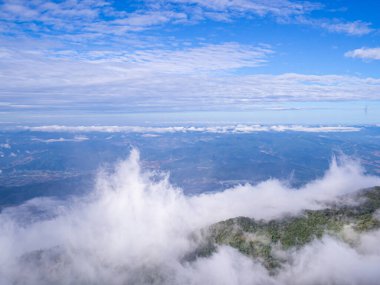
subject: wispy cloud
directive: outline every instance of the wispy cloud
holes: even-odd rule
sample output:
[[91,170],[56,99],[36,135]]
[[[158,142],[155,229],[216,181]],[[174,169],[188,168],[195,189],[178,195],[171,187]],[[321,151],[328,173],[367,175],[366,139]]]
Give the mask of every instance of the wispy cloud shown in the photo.
[[[241,17],[254,16],[259,17],[272,16],[280,23],[305,24],[318,27],[333,33],[341,33],[356,36],[360,36],[368,34],[372,32],[371,23],[364,22],[359,20],[353,21],[347,21],[335,18],[331,19],[314,17],[312,14],[313,11],[319,11],[325,8],[323,4],[318,2],[304,1],[276,0],[210,0],[171,0],[167,1],[155,1],[157,8],[157,3],[160,3],[161,7],[168,7],[168,3],[175,4],[179,4],[183,5],[182,9],[189,19],[193,18],[198,19],[210,19],[218,21],[229,21]],[[194,9],[195,4],[200,9]]]
[[176,35],[157,37],[143,32],[164,26],[198,24],[205,20],[218,21],[233,21],[244,18],[254,21],[265,17],[278,23],[299,24],[319,27],[329,31],[361,36],[372,31],[369,23],[312,18],[313,12],[324,7],[316,2],[281,0],[230,0],[208,1],[200,0],[139,1],[116,8],[113,1],[76,1],[6,0],[0,3],[0,25],[4,32],[0,40],[0,91],[1,97],[0,110],[12,112],[19,108],[28,109],[88,106],[101,102],[103,106],[128,106],[129,110],[151,110],[155,109],[176,110],[198,106],[203,109],[230,106],[246,106],[259,101],[307,101],[377,99],[380,88],[379,78],[330,75],[310,75],[290,73],[278,74],[260,74],[255,68],[265,66],[281,51],[277,51],[278,46],[257,42],[253,44],[204,39],[179,39]]
[[97,50],[84,51],[53,49],[49,48],[37,50],[24,49],[20,46],[12,48],[1,48],[0,67],[2,71],[0,78],[2,100],[1,109],[16,109],[10,106],[40,107],[66,103],[70,104],[96,102],[107,102],[111,104],[122,105],[128,104],[136,108],[142,107],[147,108],[163,107],[167,108],[197,105],[211,106],[246,105],[260,101],[308,101],[377,99],[380,91],[380,79],[332,75],[308,75],[288,73],[279,75],[251,74],[240,72],[244,68],[254,68],[265,64],[274,52],[271,47],[264,45],[253,46],[234,43],[224,43],[220,44],[209,44],[191,47],[180,47],[176,49],[143,49],[131,51]]
[[332,33],[340,33],[349,35],[354,36],[361,36],[366,35],[375,30],[371,27],[371,23],[360,21],[353,21],[351,22],[338,19],[318,19],[307,17],[301,16],[296,18],[295,22],[302,24],[320,28]]
[[349,51],[345,53],[346,58],[347,57],[356,58],[367,60],[380,60],[380,49],[379,47],[373,48],[363,48],[365,47]]
[[[3,72],[0,76],[1,90],[3,94],[39,92],[60,94],[67,99],[68,93],[76,93],[81,88],[91,87],[98,95],[103,96],[98,88],[110,88],[108,92],[123,94],[120,89],[127,88],[130,96],[138,95],[140,92],[153,94],[161,88],[181,88],[182,92],[178,90],[169,91],[167,95],[175,95],[176,92],[183,93],[188,84],[180,86],[182,79],[189,80],[189,84],[195,84],[194,81],[207,82],[207,78],[222,72],[230,72],[246,67],[255,67],[265,64],[269,55],[274,52],[269,46],[252,46],[235,43],[224,43],[219,45],[213,44],[177,49],[143,49],[132,51],[94,50],[80,53],[72,50],[54,50],[48,49],[39,51],[5,48],[1,49],[0,67]],[[3,105],[11,104],[3,101]]]
[[268,16],[274,17],[278,23],[297,23],[318,26],[330,32],[345,33],[349,35],[363,35],[371,32],[370,24],[359,21],[352,22],[314,18],[310,12],[323,9],[323,5],[317,2],[284,0],[214,0],[210,1],[204,0],[175,0],[155,1],[147,0],[134,3],[126,8],[122,6],[117,10],[112,2],[107,0],[97,1],[92,0],[80,1],[65,0],[60,2],[35,0],[28,1],[24,0],[5,0],[0,6],[0,28],[8,34],[23,34],[28,33],[69,40],[70,38],[79,41],[106,39],[111,36],[114,41],[118,36],[141,31],[168,24],[192,24],[207,20],[227,22],[235,19],[249,17],[256,17],[260,18]]
[[[371,23],[359,21],[346,21],[338,19],[332,19],[320,18],[312,16],[310,12],[321,10],[325,7],[323,4],[317,2],[301,1],[275,0],[264,1],[262,0],[214,0],[210,1],[206,0],[172,0],[168,1],[160,1],[157,3],[166,3],[160,5],[167,7],[168,3],[173,3],[185,5],[184,11],[191,19],[191,13],[198,13],[197,18],[207,18],[218,21],[226,21],[251,15],[259,17],[264,17],[269,15],[274,16],[278,23],[304,24],[321,28],[329,32],[336,33],[341,33],[356,36],[366,35],[372,32]],[[190,5],[197,5],[200,9],[194,11]]]
[[5,0],[0,6],[0,15],[1,19],[0,24],[4,29],[8,29],[8,33],[18,34],[19,33],[36,33],[42,35],[53,37],[61,37],[65,35],[77,36],[77,41],[83,34],[82,40],[89,38],[103,38],[111,35],[118,36],[126,33],[139,31],[166,23],[186,20],[186,15],[182,13],[168,10],[151,10],[141,9],[132,5],[132,10],[127,11],[115,9],[112,2],[107,0],[97,1],[93,0],[77,1],[66,0],[57,2],[56,1],[26,0]]
[[148,67],[149,70],[161,71],[167,73],[189,73],[203,71],[211,71],[237,69],[245,67],[254,67],[259,66],[267,62],[267,57],[274,52],[269,46],[249,46],[236,43],[225,43],[221,44],[210,44],[198,47],[187,48],[180,50],[139,50],[131,53],[121,52],[95,51],[88,54],[90,62],[101,63],[123,63],[132,64],[139,68]]
[[33,141],[36,141],[46,143],[66,142],[80,142],[88,140],[89,139],[85,136],[79,136],[79,135],[72,138],[65,138],[59,137],[61,138],[42,139],[36,138],[32,138]]
[[251,13],[260,16],[264,16],[270,14],[281,17],[287,17],[287,16],[304,14],[317,9],[321,8],[321,4],[307,1],[299,2],[301,1],[277,0],[210,0],[171,0],[167,1],[153,1],[163,6],[167,6],[169,4],[179,4],[186,5],[187,11],[191,11],[191,5],[196,5],[204,9],[202,16],[206,17],[210,14],[206,13],[212,11],[214,12],[224,14],[226,18],[232,17],[234,16],[247,14]]
[[192,47],[185,47],[174,50],[164,49],[145,49],[129,52],[106,50],[95,50],[79,53],[75,51],[49,50],[34,51],[18,49],[3,48],[0,60],[0,67],[2,71],[0,78],[2,102],[1,110],[15,110],[14,106],[21,106],[32,108],[53,107],[57,106],[94,104],[98,102],[115,106],[130,106],[127,108],[150,110],[159,108],[167,110],[195,106],[203,108],[230,106],[248,106],[256,102],[277,101],[364,100],[378,99],[380,88],[380,79],[333,75],[307,75],[290,73],[277,75],[259,74],[246,74],[240,70],[247,67],[252,68],[265,64],[269,56],[274,52],[269,46],[250,46],[233,43]]
[[[73,126],[53,125],[33,127],[22,127],[26,130],[44,132],[72,132],[76,133],[85,132],[94,132],[117,133],[121,132],[130,133],[178,133],[193,132],[216,133],[244,133],[267,132],[286,132],[290,131],[299,132],[320,133],[341,132],[356,132],[361,130],[362,128],[346,126],[313,126],[291,125],[274,125],[270,126],[266,125],[243,125],[238,125],[216,126],[204,127],[184,126],[162,127],[123,126]],[[67,139],[61,138],[53,141],[67,141]]]
[[320,27],[325,29],[331,32],[340,33],[344,33],[349,35],[358,36],[365,35],[371,33],[373,30],[370,23],[368,23],[360,21],[349,22],[339,21],[320,21],[319,24]]

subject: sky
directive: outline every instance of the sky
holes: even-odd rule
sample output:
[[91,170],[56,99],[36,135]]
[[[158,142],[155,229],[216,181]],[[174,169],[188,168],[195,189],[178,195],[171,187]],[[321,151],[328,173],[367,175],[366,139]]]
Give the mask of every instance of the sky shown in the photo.
[[124,124],[140,122],[214,121],[269,123],[328,124],[358,124],[362,123],[375,124],[380,122],[380,19],[380,2],[376,0],[354,1],[238,0],[143,0],[139,1],[83,0],[44,1],[40,0],[0,0],[0,123]]

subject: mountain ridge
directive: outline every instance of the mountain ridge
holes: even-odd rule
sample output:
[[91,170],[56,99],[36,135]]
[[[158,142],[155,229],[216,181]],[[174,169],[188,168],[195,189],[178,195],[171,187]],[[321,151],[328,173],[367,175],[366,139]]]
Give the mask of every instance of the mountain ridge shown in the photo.
[[245,217],[236,217],[218,222],[201,231],[202,241],[197,249],[186,257],[192,259],[209,256],[217,251],[219,246],[229,246],[236,249],[241,253],[259,262],[274,275],[289,260],[287,256],[290,251],[298,250],[315,240],[320,240],[327,235],[344,242],[354,248],[358,242],[358,236],[362,233],[372,231],[380,228],[380,185],[360,190],[352,194],[341,196],[337,202],[327,204],[325,208],[318,210],[304,210],[298,215],[286,216],[268,221]]

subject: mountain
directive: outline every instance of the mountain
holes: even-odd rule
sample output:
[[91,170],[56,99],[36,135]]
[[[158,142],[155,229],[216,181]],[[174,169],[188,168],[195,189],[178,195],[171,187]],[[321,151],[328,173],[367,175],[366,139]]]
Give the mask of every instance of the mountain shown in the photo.
[[190,259],[209,256],[218,250],[218,246],[229,246],[259,262],[274,274],[289,261],[289,253],[302,248],[316,239],[322,239],[326,234],[344,242],[353,247],[357,246],[359,234],[380,228],[380,186],[371,188],[360,190],[354,194],[342,196],[337,202],[327,205],[324,209],[316,210],[305,210],[297,216],[288,216],[267,221],[254,219],[246,217],[235,217],[212,225],[208,228],[201,231],[204,240],[197,250],[186,257]]

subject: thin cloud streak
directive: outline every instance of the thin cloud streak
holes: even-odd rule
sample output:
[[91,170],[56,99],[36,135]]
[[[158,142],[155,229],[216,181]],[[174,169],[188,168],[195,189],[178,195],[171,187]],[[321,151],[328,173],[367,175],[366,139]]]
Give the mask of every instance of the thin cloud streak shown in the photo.
[[54,125],[31,127],[21,127],[24,129],[32,131],[47,132],[72,132],[76,133],[81,132],[95,132],[116,133],[120,132],[131,133],[177,133],[194,132],[217,133],[244,133],[267,132],[286,132],[290,131],[301,132],[322,133],[339,132],[357,132],[362,129],[358,127],[342,126],[313,126],[291,125],[274,125],[270,126],[258,125],[244,125],[240,124],[238,125],[216,126],[204,127],[184,126],[162,127],[123,126],[72,126]]
[[375,30],[371,27],[371,23],[360,21],[354,21],[350,22],[337,19],[319,19],[307,18],[303,16],[298,16],[295,21],[297,23],[319,28],[320,28],[332,33],[339,33],[346,34],[352,36],[361,36],[369,34]]

